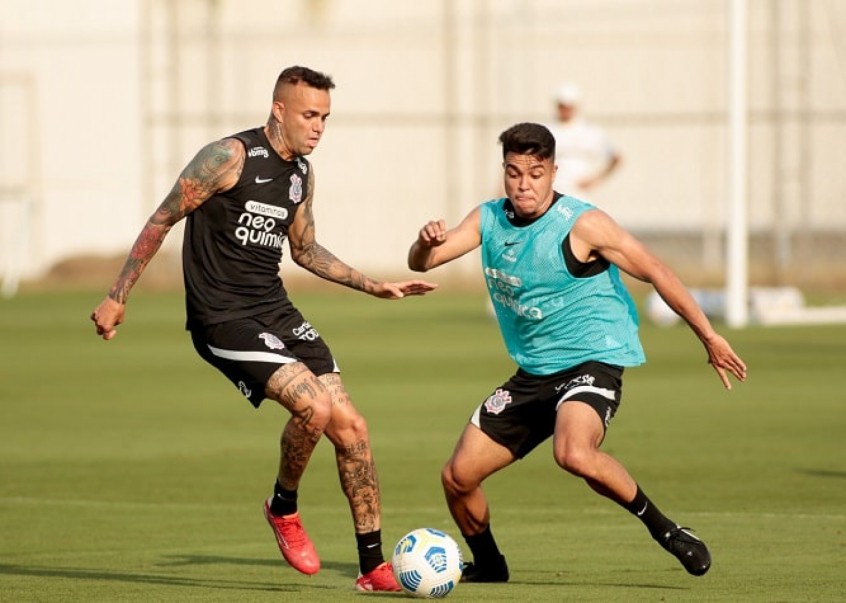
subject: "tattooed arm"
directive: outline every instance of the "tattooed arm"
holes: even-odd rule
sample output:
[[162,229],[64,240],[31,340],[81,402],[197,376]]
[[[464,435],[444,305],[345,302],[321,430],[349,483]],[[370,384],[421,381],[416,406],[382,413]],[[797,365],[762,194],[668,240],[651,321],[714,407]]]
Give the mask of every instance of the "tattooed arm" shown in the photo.
[[184,169],[170,192],[145,224],[131,249],[122,269],[107,296],[91,314],[91,319],[96,325],[97,334],[110,341],[117,333],[115,328],[123,322],[126,303],[131,290],[173,226],[216,193],[231,188],[237,182],[244,164],[245,150],[242,143],[234,139],[225,139],[211,143],[202,149]]
[[300,207],[289,229],[288,237],[292,259],[300,266],[322,278],[381,298],[396,299],[409,295],[423,295],[437,286],[424,281],[417,280],[398,282],[384,282],[374,280],[343,262],[316,241],[315,234],[314,216],[312,211],[314,184],[314,170],[312,165],[308,173],[307,195]]

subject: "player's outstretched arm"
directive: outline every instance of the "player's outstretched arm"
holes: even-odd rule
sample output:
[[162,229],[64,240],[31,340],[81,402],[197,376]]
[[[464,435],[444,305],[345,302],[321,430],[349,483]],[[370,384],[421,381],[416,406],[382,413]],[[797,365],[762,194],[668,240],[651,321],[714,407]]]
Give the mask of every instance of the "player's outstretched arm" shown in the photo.
[[377,281],[367,276],[343,262],[316,241],[313,208],[314,172],[313,166],[308,173],[307,195],[300,206],[288,232],[288,238],[292,259],[300,266],[320,277],[329,281],[358,290],[383,299],[399,299],[409,295],[422,295],[435,289],[437,285],[421,280],[413,280],[393,282]]
[[606,213],[593,209],[579,217],[572,231],[571,244],[577,257],[584,261],[601,256],[635,278],[650,283],[671,309],[684,319],[703,344],[708,355],[708,361],[717,373],[726,389],[731,389],[731,383],[728,377],[729,373],[741,382],[746,380],[746,365],[724,338],[716,332],[704,312],[677,276],[658,258],[633,236],[614,222]]
[[89,318],[95,323],[97,335],[108,341],[117,335],[116,327],[123,322],[129,293],[151,260],[159,250],[166,236],[173,226],[217,192],[225,190],[236,184],[243,166],[244,156],[243,144],[233,139],[225,139],[210,144],[203,148],[184,169],[168,195],[147,221],[136,239],[118,276],[106,297],[94,310]]

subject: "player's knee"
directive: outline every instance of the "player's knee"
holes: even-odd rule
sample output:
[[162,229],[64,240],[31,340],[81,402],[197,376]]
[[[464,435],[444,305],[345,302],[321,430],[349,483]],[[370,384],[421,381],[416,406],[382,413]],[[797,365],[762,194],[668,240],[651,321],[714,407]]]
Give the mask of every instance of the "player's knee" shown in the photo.
[[581,476],[588,476],[591,472],[591,463],[592,455],[591,451],[585,448],[572,445],[555,446],[554,453],[554,457],[557,464],[563,469],[574,475]]
[[321,396],[316,396],[310,400],[308,405],[299,405],[293,408],[289,408],[291,415],[290,423],[303,431],[311,434],[316,437],[320,437],[327,429],[330,422],[331,414],[331,403],[327,395],[324,401]]
[[337,406],[333,404],[331,418],[325,430],[327,436],[336,448],[343,449],[364,442],[369,442],[369,435],[367,423],[364,417],[350,405]]
[[457,489],[451,465],[448,463],[441,469],[441,481],[444,491],[449,494],[454,494]]
[[309,406],[308,411],[310,416],[308,420],[309,424],[314,427],[324,431],[330,423],[332,415],[332,408],[331,399],[328,393],[324,395],[319,395],[314,398],[313,403]]
[[446,493],[451,496],[460,496],[469,493],[479,486],[478,482],[462,477],[461,473],[457,471],[454,465],[449,461],[443,468],[441,472],[441,479],[443,488]]
[[332,418],[327,427],[327,433],[335,444],[341,446],[346,446],[356,442],[367,441],[369,437],[367,423],[364,417],[357,412],[352,414],[345,414],[341,416],[333,414]]
[[348,429],[354,436],[355,440],[364,440],[368,439],[368,428],[366,419],[359,413],[355,413],[348,422]]

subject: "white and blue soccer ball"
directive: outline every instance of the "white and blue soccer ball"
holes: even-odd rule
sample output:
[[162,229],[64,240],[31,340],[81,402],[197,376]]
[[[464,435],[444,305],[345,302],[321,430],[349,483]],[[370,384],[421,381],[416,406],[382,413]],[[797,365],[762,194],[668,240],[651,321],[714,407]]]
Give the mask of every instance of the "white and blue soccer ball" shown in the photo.
[[405,593],[421,598],[442,598],[449,594],[459,582],[463,568],[462,556],[458,543],[447,534],[434,528],[420,528],[407,533],[395,546],[392,557],[393,574]]

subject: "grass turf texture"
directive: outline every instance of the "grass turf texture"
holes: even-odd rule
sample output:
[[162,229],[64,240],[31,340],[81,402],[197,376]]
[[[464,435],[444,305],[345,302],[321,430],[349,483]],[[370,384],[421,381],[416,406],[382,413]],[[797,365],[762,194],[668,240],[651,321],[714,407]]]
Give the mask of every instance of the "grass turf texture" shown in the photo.
[[[116,341],[98,341],[88,317],[100,293],[25,294],[0,305],[0,601],[340,601],[372,596],[352,591],[357,565],[349,512],[339,488],[330,445],[321,441],[301,486],[301,512],[324,563],[320,574],[307,578],[284,565],[260,510],[276,472],[279,429],[286,415],[271,402],[255,412],[230,384],[196,356],[184,331],[181,295],[137,292]],[[846,350],[845,326],[761,329],[726,332],[749,366],[749,382],[725,393],[693,335],[683,327],[659,329],[644,324],[643,335],[650,363],[626,373],[624,401],[603,447],[628,467],[649,495],[669,516],[694,529],[710,546],[715,564],[705,578],[691,577],[650,539],[638,521],[553,465],[549,443],[487,483],[494,530],[512,568],[509,585],[458,585],[450,601],[833,601],[842,598],[846,537],[846,419],[840,375]],[[331,294],[294,295],[295,301],[333,347],[353,399],[368,418],[383,490],[385,554],[411,528],[430,526],[446,530],[467,550],[449,517],[440,491],[439,471],[472,408],[513,370],[480,295],[438,293],[390,303],[340,289]]]

